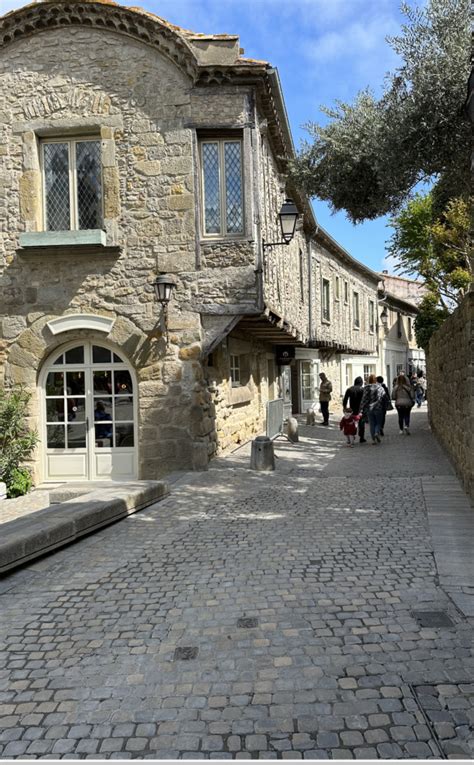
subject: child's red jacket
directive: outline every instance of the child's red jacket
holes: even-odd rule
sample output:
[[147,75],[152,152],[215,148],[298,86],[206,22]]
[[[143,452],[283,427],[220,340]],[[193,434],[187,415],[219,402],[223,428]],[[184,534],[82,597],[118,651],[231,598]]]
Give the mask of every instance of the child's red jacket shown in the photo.
[[357,435],[357,424],[360,418],[360,415],[351,414],[350,417],[343,417],[340,422],[340,429],[344,431],[344,435]]

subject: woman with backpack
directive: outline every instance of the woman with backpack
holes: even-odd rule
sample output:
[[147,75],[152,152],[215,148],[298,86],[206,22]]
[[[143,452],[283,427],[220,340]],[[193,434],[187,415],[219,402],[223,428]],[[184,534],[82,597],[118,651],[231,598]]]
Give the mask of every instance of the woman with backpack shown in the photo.
[[406,375],[400,374],[397,379],[392,391],[392,399],[394,400],[398,415],[400,434],[410,435],[410,418],[411,410],[415,402],[415,398],[413,389]]
[[376,375],[371,374],[368,379],[368,383],[365,385],[360,407],[363,417],[368,421],[373,445],[381,442],[381,434],[383,422],[383,418],[387,407],[387,401],[388,397],[386,392],[381,384],[377,382]]

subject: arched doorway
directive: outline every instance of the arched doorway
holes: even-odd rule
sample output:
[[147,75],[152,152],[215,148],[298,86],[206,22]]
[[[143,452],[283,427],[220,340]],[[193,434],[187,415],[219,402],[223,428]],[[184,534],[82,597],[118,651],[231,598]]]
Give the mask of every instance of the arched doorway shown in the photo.
[[105,345],[88,341],[69,343],[50,357],[43,370],[40,381],[43,417],[43,442],[45,455],[45,481],[115,480],[122,481],[137,478],[136,386],[133,371],[118,353]]

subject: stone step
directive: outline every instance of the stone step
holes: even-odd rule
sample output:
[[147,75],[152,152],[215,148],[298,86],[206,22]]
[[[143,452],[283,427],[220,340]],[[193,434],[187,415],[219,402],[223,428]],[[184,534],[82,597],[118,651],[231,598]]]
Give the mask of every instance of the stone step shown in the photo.
[[166,496],[169,492],[168,484],[163,481],[136,481],[105,487],[100,487],[86,493],[76,490],[64,488],[56,493],[56,503],[36,512],[3,524],[0,545],[0,575],[29,561],[75,541],[82,537],[138,511],[156,502]]

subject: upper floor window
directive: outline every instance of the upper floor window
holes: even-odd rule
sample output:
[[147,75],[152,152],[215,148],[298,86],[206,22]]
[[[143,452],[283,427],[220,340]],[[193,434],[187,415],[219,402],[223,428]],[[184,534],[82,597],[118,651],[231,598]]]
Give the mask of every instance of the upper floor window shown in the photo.
[[340,279],[337,275],[335,278],[335,300],[339,301],[340,299]]
[[322,320],[329,322],[330,320],[330,284],[329,280],[322,278],[322,299],[321,303],[322,309]]
[[98,229],[102,228],[102,199],[101,154],[100,141],[93,139],[75,139],[73,140],[50,140],[42,142],[41,149],[43,176],[43,217],[45,230],[50,231],[83,230]]
[[354,328],[360,328],[360,312],[359,297],[359,293],[353,291],[353,324]]
[[219,138],[210,140],[202,140],[200,145],[201,157],[203,212],[203,234],[208,235],[224,236],[244,234],[243,197],[242,149],[242,140],[234,138],[230,139]]
[[369,332],[374,333],[375,331],[375,306],[374,302],[375,301],[369,300]]
[[347,281],[344,281],[344,303],[347,304],[348,304],[349,300],[349,286]]
[[232,354],[230,356],[230,374],[232,387],[236,387],[241,385],[241,373],[240,356]]
[[408,317],[408,339],[411,340],[413,339],[413,327],[412,318],[410,317]]
[[397,337],[400,338],[402,337],[402,317],[400,312],[397,312]]

